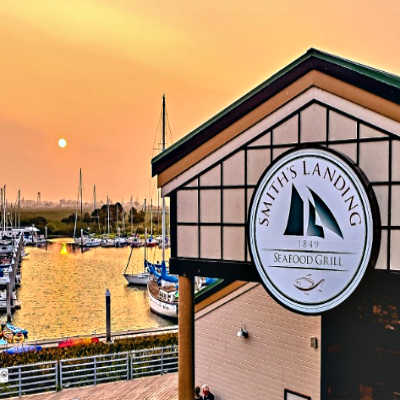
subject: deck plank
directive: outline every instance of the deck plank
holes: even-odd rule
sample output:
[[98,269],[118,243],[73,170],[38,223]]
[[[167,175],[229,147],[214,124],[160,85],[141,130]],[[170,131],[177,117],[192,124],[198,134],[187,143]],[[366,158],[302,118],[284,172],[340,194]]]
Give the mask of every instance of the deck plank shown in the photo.
[[178,377],[177,373],[169,373],[171,374],[160,375],[142,378],[138,378],[126,381],[121,381],[110,383],[106,383],[94,386],[89,386],[80,388],[64,389],[59,392],[48,393],[10,398],[10,400],[14,399],[23,400],[178,400]]

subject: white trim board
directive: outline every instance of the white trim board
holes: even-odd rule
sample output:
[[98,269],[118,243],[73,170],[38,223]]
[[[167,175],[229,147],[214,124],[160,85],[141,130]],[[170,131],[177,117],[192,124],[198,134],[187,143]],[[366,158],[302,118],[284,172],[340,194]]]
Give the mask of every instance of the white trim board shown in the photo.
[[399,123],[373,111],[316,87],[311,87],[281,107],[216,150],[160,188],[162,196],[165,196],[192,179],[206,169],[226,156],[273,126],[300,108],[313,100],[317,100],[327,105],[340,110],[356,118],[381,128],[392,133],[400,136],[400,123]]

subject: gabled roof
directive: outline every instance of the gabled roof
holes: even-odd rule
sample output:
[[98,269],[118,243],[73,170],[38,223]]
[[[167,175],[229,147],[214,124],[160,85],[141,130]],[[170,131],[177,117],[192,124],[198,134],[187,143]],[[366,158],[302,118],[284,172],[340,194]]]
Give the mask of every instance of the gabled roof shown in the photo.
[[303,55],[265,81],[245,95],[166,149],[152,160],[152,176],[159,174],[191,152],[195,148],[201,145],[210,139],[258,106],[310,71],[315,70],[319,71],[381,97],[394,103],[400,104],[400,77],[389,73],[314,49],[310,49]]

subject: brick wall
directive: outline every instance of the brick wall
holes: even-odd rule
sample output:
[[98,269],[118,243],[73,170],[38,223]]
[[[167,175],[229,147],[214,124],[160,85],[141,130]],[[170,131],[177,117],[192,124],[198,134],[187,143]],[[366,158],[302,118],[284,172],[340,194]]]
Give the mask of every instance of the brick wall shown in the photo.
[[[216,395],[216,400],[240,400],[244,399],[259,400],[273,400],[284,399],[284,388],[309,396],[314,400],[320,399],[320,334],[321,328],[320,317],[302,316],[287,310],[275,302],[260,284],[248,283],[229,295],[196,313],[195,330],[195,385],[209,384],[212,392]],[[235,336],[242,324],[249,332],[249,339]],[[313,336],[318,337],[318,350],[311,348],[309,339]]]

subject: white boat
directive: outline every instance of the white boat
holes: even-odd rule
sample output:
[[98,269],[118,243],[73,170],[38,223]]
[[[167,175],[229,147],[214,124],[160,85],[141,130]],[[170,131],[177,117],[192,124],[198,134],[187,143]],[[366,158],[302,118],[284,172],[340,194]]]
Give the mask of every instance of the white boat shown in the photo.
[[[166,210],[165,199],[163,196],[162,201],[162,231],[161,242],[162,254],[161,273],[157,272],[157,265],[148,263],[147,267],[150,273],[150,277],[147,286],[147,290],[149,298],[150,310],[165,317],[177,319],[178,315],[178,281],[176,277],[168,275],[165,260],[166,236],[166,221],[165,214]],[[162,150],[165,151],[165,119],[166,115],[165,108],[165,96],[163,96],[162,109],[163,122],[162,137]],[[151,246],[156,246],[160,243],[150,235],[150,238],[146,238],[146,247]]]
[[127,239],[128,240],[128,244],[132,247],[134,247],[136,248],[144,246],[145,243],[143,239],[142,241],[137,235],[133,236],[132,236]]
[[[164,248],[169,248],[170,246],[170,242],[168,238],[168,236],[166,236],[164,240]],[[158,247],[161,248],[162,248],[163,242],[162,237],[157,237],[156,239],[158,243]]]
[[102,241],[100,238],[92,237],[88,237],[86,241],[86,247],[97,247],[101,245]]
[[124,273],[124,276],[128,283],[128,285],[141,286],[146,286],[149,279],[150,274],[146,272],[142,272],[144,273],[132,274],[130,274]]
[[[146,286],[149,279],[150,274],[144,269],[143,272],[139,273],[127,273],[128,267],[129,267],[132,254],[134,247],[132,245],[131,249],[126,267],[125,268],[123,274],[129,285],[142,286]],[[145,249],[145,259],[146,257],[146,247]],[[145,265],[146,261],[144,261]]]
[[13,252],[13,246],[11,241],[0,240],[0,254],[9,254]]
[[101,247],[115,247],[115,243],[114,239],[110,238],[103,238],[101,242]]
[[158,245],[158,243],[156,239],[155,239],[151,236],[147,238],[145,242],[146,243],[146,247],[154,247]]
[[3,273],[3,276],[0,276],[0,286],[7,286],[10,282],[9,274],[7,273]]
[[126,238],[122,237],[118,237],[120,236],[116,237],[114,243],[115,241],[115,247],[123,247],[128,245],[128,242]]
[[[0,309],[4,309],[3,310],[7,309],[7,291],[5,288],[4,290],[0,290]],[[11,297],[12,295],[12,302],[13,300],[14,304],[17,299],[16,293],[17,292],[13,291]]]
[[25,245],[35,245],[37,236],[40,231],[39,230],[39,229],[33,226],[31,227],[27,227],[23,228],[23,236]]
[[178,317],[178,303],[177,290],[176,286],[172,284],[168,284],[164,286],[158,285],[156,279],[150,278],[147,284],[147,290],[149,298],[150,310],[162,316],[170,318],[177,319]]

